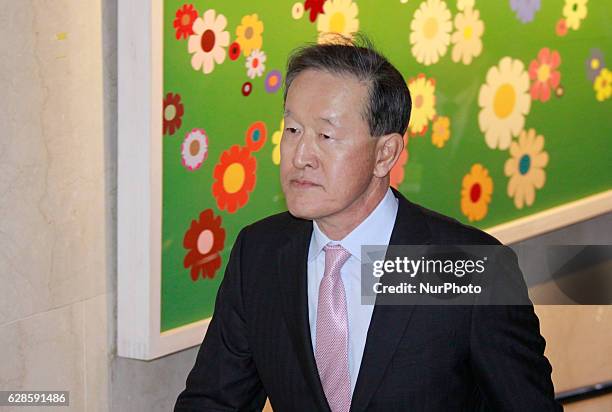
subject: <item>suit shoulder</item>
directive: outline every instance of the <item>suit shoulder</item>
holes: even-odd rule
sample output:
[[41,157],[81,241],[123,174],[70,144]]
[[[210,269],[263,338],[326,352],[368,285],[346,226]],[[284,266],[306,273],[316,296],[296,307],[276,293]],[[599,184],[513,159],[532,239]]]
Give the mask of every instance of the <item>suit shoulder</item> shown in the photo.
[[431,232],[434,243],[449,244],[471,244],[494,245],[500,245],[501,243],[498,239],[482,230],[472,226],[464,224],[453,218],[432,210],[420,205],[413,203],[423,215],[426,222]]

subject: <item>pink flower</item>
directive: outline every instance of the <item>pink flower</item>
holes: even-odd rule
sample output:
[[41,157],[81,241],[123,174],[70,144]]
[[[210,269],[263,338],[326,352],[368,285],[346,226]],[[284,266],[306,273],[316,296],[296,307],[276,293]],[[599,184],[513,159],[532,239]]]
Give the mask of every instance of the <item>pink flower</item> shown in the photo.
[[544,102],[549,101],[551,94],[551,90],[553,91],[559,86],[561,74],[557,69],[561,62],[560,54],[556,51],[552,51],[547,48],[542,48],[538,54],[538,57],[529,64],[529,76],[532,82],[530,91],[532,99]]

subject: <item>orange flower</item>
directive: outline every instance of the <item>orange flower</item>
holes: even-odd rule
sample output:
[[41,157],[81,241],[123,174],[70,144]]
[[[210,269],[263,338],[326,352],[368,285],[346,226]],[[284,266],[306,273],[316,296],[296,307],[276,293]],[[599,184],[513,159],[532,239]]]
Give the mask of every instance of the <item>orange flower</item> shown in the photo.
[[462,213],[468,217],[469,221],[477,221],[483,219],[486,215],[488,211],[488,206],[491,200],[491,196],[493,191],[493,182],[489,174],[487,169],[480,164],[473,164],[469,173],[465,175],[462,182],[461,199],[461,207]]
[[254,188],[256,181],[255,171],[256,169],[256,160],[251,155],[251,150],[247,147],[242,147],[234,145],[221,154],[219,163],[215,167],[213,174],[215,181],[212,187],[213,196],[216,198],[218,208],[233,213],[239,208],[243,207],[247,202],[249,198],[249,194]]
[[203,278],[213,278],[216,271],[221,267],[221,257],[219,253],[224,248],[225,235],[225,231],[221,226],[221,216],[215,217],[211,209],[206,209],[200,213],[198,221],[192,220],[190,227],[185,234],[183,241],[183,245],[188,251],[184,258],[183,266],[191,269],[191,277],[193,281],[197,280],[201,271]]
[[432,127],[432,135],[431,139],[433,145],[439,148],[442,148],[450,137],[450,119],[445,116],[438,116],[434,121]]

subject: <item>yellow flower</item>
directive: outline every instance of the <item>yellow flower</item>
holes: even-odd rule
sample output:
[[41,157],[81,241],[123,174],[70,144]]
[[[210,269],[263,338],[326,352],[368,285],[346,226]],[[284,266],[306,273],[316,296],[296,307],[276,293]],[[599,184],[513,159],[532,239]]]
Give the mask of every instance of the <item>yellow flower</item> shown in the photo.
[[275,165],[279,165],[281,157],[280,146],[281,141],[284,129],[284,119],[282,119],[280,123],[280,129],[274,132],[272,136],[272,143],[274,146],[272,153],[272,160]]
[[603,101],[611,97],[612,93],[612,71],[608,70],[607,68],[603,68],[598,75],[595,80],[594,85],[594,89],[596,92],[596,99],[599,101]]
[[412,107],[409,125],[409,130],[412,135],[424,135],[427,129],[429,121],[433,119],[436,115],[435,100],[435,80],[432,78],[427,79],[424,74],[420,73],[416,78],[409,79],[408,85],[412,100]]
[[410,42],[412,46],[411,52],[419,63],[426,65],[434,64],[446,53],[450,40],[450,32],[452,29],[451,14],[445,3],[440,0],[428,0],[421,4],[414,14],[411,26]]
[[486,215],[488,211],[488,206],[491,200],[491,196],[493,191],[493,182],[486,169],[480,164],[474,164],[471,168],[470,172],[464,176],[462,183],[461,200],[461,212],[471,221],[482,220]]
[[262,37],[262,33],[264,30],[264,26],[262,21],[258,19],[258,14],[254,14],[250,15],[242,16],[241,24],[236,28],[236,40],[239,44],[245,56],[249,56],[253,49],[261,49],[263,41]]
[[567,27],[574,30],[578,30],[580,26],[581,21],[586,17],[588,12],[587,5],[588,0],[566,0],[565,5],[563,9],[563,14],[566,20]]
[[529,93],[529,76],[523,64],[520,60],[504,57],[500,61],[498,66],[493,66],[488,70],[485,83],[480,87],[478,102],[481,109],[479,116],[479,125],[481,130],[485,135],[486,144],[493,149],[498,148],[504,150],[510,146],[512,136],[517,136],[524,127],[525,117],[531,106],[531,97]]
[[454,22],[456,29],[451,38],[451,40],[454,45],[452,52],[452,60],[455,62],[462,61],[466,65],[470,64],[473,58],[479,56],[482,51],[482,44],[481,37],[484,31],[484,24],[479,17],[479,11],[468,8],[462,13],[458,13],[455,17]]
[[445,116],[440,116],[433,122],[432,129],[432,142],[436,147],[441,148],[443,147],[450,137],[450,119]]
[[532,205],[535,199],[535,189],[541,189],[544,185],[546,176],[543,168],[548,164],[549,157],[547,152],[543,150],[544,142],[544,137],[536,134],[534,128],[527,131],[523,130],[520,135],[518,141],[513,141],[510,147],[510,153],[511,157],[507,160],[504,167],[504,172],[506,176],[510,177],[507,189],[507,193],[509,197],[513,197],[515,206],[520,209],[526,204],[528,206]]
[[323,6],[323,14],[319,14],[317,20],[317,29],[319,33],[318,43],[335,43],[343,40],[337,34],[345,37],[351,39],[353,34],[359,30],[358,5],[351,0],[327,0]]

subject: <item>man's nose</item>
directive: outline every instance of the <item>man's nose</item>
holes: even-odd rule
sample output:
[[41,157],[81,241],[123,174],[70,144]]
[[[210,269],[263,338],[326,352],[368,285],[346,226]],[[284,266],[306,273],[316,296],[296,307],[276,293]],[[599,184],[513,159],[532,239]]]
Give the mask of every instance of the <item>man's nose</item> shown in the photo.
[[297,145],[293,158],[293,163],[294,167],[298,169],[302,169],[308,167],[315,168],[317,165],[316,149],[314,146],[314,139],[312,136],[304,134],[301,137]]

